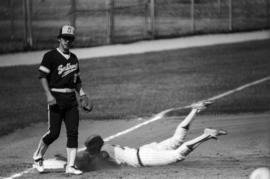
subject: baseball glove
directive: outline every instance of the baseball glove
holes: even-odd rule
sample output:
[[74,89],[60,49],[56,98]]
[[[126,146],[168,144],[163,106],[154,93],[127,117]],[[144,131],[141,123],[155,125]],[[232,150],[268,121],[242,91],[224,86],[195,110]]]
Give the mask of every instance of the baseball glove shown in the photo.
[[89,100],[87,96],[85,95],[81,96],[80,97],[80,104],[82,109],[87,112],[91,112],[93,108],[93,106],[91,102],[89,102]]

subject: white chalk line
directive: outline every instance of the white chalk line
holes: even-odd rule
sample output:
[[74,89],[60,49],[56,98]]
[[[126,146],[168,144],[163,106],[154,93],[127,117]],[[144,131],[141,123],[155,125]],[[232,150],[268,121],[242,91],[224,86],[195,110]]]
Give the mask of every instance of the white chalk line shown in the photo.
[[[172,111],[190,108],[192,106],[190,105],[186,105],[188,106],[181,107],[171,108],[163,111],[153,116],[153,117],[146,121],[132,127],[123,131],[117,133],[104,139],[104,141],[108,142],[109,141],[115,138],[128,133],[137,129],[143,126],[159,120],[163,118],[166,114]],[[212,101],[223,98],[224,97],[240,91],[252,86],[262,83],[266,81],[270,80],[270,76],[268,76],[263,78],[246,84],[233,89],[228,91],[212,97],[204,100],[210,100]],[[3,179],[12,179],[17,178],[25,174],[26,174],[30,173],[33,168],[30,168],[24,171]],[[82,147],[77,150],[79,151],[85,150],[85,147]]]
[[18,173],[6,178],[2,178],[5,179],[12,179],[20,177],[24,175],[25,174],[26,174],[30,173],[33,168],[29,168],[24,171],[20,173]]

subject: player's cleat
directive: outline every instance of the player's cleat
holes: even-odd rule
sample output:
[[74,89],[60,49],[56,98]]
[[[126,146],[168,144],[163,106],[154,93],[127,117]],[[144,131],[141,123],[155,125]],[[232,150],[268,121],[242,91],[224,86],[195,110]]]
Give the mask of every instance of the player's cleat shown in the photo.
[[210,138],[217,139],[217,136],[223,135],[227,135],[227,131],[222,129],[217,129],[207,128],[204,130],[204,134],[210,135],[209,136]]
[[34,167],[39,173],[43,173],[44,172],[43,159],[41,158],[37,160],[36,159],[33,165],[33,169]]
[[204,110],[210,105],[214,102],[213,101],[207,100],[203,101],[202,101],[195,103],[194,102],[191,106],[192,109],[197,109],[197,113],[198,113]]
[[76,166],[66,166],[66,171],[65,172],[66,174],[81,175],[83,172],[75,167]]

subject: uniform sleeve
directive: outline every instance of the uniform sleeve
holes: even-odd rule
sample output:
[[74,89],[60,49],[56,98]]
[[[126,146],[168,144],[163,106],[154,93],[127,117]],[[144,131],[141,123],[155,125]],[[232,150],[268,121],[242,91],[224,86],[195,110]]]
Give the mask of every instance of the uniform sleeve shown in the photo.
[[39,78],[45,78],[50,74],[51,70],[51,65],[52,67],[51,61],[48,54],[45,54],[43,57],[43,58],[38,70],[39,70]]
[[82,82],[80,76],[80,67],[79,62],[77,56],[73,54],[77,60],[78,66],[77,70],[76,71],[77,78],[76,82],[77,84],[81,84]]
[[77,76],[77,84],[81,84],[82,82],[80,76],[79,66],[78,65]]

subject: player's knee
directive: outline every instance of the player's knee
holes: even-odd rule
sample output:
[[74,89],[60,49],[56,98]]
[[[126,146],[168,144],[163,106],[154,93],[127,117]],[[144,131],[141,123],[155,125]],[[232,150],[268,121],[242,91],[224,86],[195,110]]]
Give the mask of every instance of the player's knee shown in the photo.
[[72,148],[77,148],[78,146],[78,133],[69,133],[67,137],[68,138],[67,143],[67,147]]
[[192,151],[193,150],[186,145],[184,144],[180,146],[177,150],[179,154],[181,160],[181,155],[183,159],[182,160],[188,155],[192,152]]
[[43,142],[48,145],[49,145],[55,141],[59,136],[59,133],[52,132],[50,133],[43,138]]
[[190,126],[190,124],[182,124],[181,122],[180,126],[185,130],[189,130]]
[[69,140],[77,140],[78,138],[78,132],[76,131],[69,131],[67,134],[68,141]]
[[55,139],[56,141],[58,137],[56,136],[52,136],[52,137],[48,139],[50,140],[46,140],[49,142],[47,142],[49,145],[55,141]]
[[58,132],[56,133],[51,133],[51,135],[50,136],[53,141],[57,139],[58,138],[60,134]]

